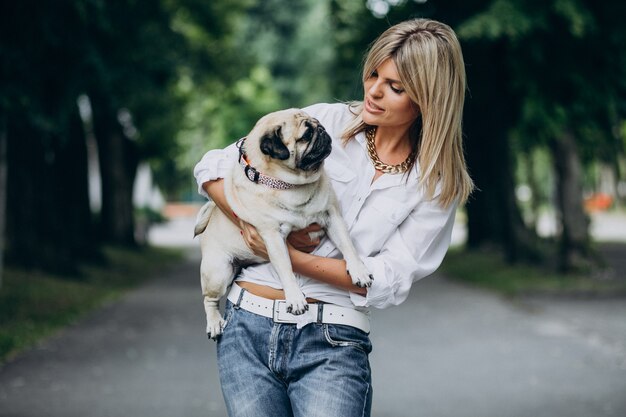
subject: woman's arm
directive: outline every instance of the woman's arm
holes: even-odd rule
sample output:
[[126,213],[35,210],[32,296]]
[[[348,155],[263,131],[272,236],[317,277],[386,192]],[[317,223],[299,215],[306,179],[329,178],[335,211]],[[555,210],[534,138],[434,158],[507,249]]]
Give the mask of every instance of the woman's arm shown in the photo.
[[198,192],[208,198],[205,187],[208,182],[221,179],[232,169],[233,164],[237,163],[239,152],[236,142],[223,149],[216,149],[208,151],[194,167],[194,176],[198,185]]
[[367,295],[367,289],[358,287],[353,284],[350,276],[346,271],[346,264],[345,260],[317,256],[297,250],[293,246],[288,245],[289,252],[294,272],[363,296]]
[[[287,244],[293,270],[295,272],[363,296],[367,295],[367,289],[355,286],[346,271],[346,262],[342,259],[327,258],[309,254],[320,242],[319,238],[309,239],[309,232],[316,232],[322,229],[319,225],[314,224],[304,229],[292,232],[287,238]],[[231,220],[241,227],[244,239],[249,248],[258,256],[268,259],[267,250],[264,242],[254,226],[234,217]],[[212,199],[215,190],[215,196],[219,199],[223,197],[223,185],[220,191],[219,184],[209,186],[206,191]],[[223,207],[232,214],[232,211],[224,200]],[[215,200],[217,206],[221,208],[219,201]]]
[[[319,239],[312,240],[313,246],[304,245],[304,250],[311,250],[308,252],[296,249],[291,243],[287,243],[289,254],[291,260],[293,271],[300,274],[354,293],[363,296],[367,296],[367,289],[358,287],[352,283],[352,279],[347,272],[346,264],[345,260],[317,256],[309,253],[313,249],[319,244]],[[267,251],[264,243],[254,227],[244,222],[246,227],[243,230],[243,235],[249,248],[257,255],[268,259]],[[288,241],[294,239],[294,237],[305,234],[308,235],[307,229],[293,232],[288,236]]]
[[[225,196],[224,187],[224,180],[221,178],[209,181],[202,184],[202,188],[218,207],[234,224],[240,228],[248,246],[255,254],[267,259],[268,257],[264,242],[256,230],[256,228],[248,223],[238,218],[230,206]],[[292,233],[286,238],[295,252],[310,253],[320,244],[320,238],[316,237],[312,239],[309,236],[309,232],[318,232],[322,229],[318,224],[313,224],[306,228]]]
[[242,229],[241,223],[246,223],[237,218],[237,217],[231,208],[226,199],[224,189],[224,182],[223,178],[218,178],[218,179],[205,182],[201,185],[203,189],[207,194],[216,204],[221,211],[236,225]]

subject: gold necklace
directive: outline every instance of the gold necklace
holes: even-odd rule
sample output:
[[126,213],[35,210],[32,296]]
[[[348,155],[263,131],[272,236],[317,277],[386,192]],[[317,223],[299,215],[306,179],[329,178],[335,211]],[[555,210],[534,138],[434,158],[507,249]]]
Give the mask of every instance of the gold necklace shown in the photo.
[[376,127],[370,127],[366,129],[367,148],[368,154],[376,170],[386,173],[393,174],[403,173],[407,171],[411,163],[415,158],[417,152],[411,152],[411,153],[404,162],[396,165],[390,165],[381,161],[377,154],[375,146],[375,139]]

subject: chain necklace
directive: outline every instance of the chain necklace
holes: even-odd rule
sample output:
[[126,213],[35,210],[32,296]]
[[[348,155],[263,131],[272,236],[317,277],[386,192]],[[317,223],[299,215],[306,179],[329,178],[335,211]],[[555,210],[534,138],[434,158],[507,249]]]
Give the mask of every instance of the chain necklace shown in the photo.
[[377,154],[375,146],[375,139],[376,127],[370,127],[366,129],[367,148],[368,154],[376,170],[386,173],[392,174],[405,173],[409,168],[410,164],[415,158],[417,152],[411,152],[411,153],[404,162],[396,165],[390,165],[381,161]]

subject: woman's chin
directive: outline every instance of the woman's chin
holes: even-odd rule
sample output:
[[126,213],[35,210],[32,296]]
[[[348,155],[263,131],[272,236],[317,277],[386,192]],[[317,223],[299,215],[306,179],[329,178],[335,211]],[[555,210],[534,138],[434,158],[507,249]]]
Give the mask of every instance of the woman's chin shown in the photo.
[[375,116],[366,111],[365,110],[362,114],[362,119],[365,124],[373,126],[378,125],[378,118]]

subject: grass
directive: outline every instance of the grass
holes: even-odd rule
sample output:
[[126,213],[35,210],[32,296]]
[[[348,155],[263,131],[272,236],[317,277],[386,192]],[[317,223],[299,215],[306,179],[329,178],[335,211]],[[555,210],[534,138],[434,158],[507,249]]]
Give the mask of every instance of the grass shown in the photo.
[[445,258],[440,270],[447,276],[455,280],[464,282],[494,291],[506,296],[513,297],[532,294],[578,296],[605,296],[626,294],[626,279],[603,279],[581,274],[575,275],[562,274],[544,267],[532,265],[508,265],[498,253],[486,251],[477,251],[467,252],[460,249],[452,249]]
[[125,292],[152,277],[156,271],[161,270],[182,257],[181,252],[173,249],[153,248],[134,250],[115,248],[105,248],[104,253],[107,262],[99,266],[92,265],[81,267],[82,274],[80,278],[55,276],[41,272],[7,268],[3,275],[3,285],[0,289],[0,363],[61,328],[75,321],[89,311],[117,298]]

